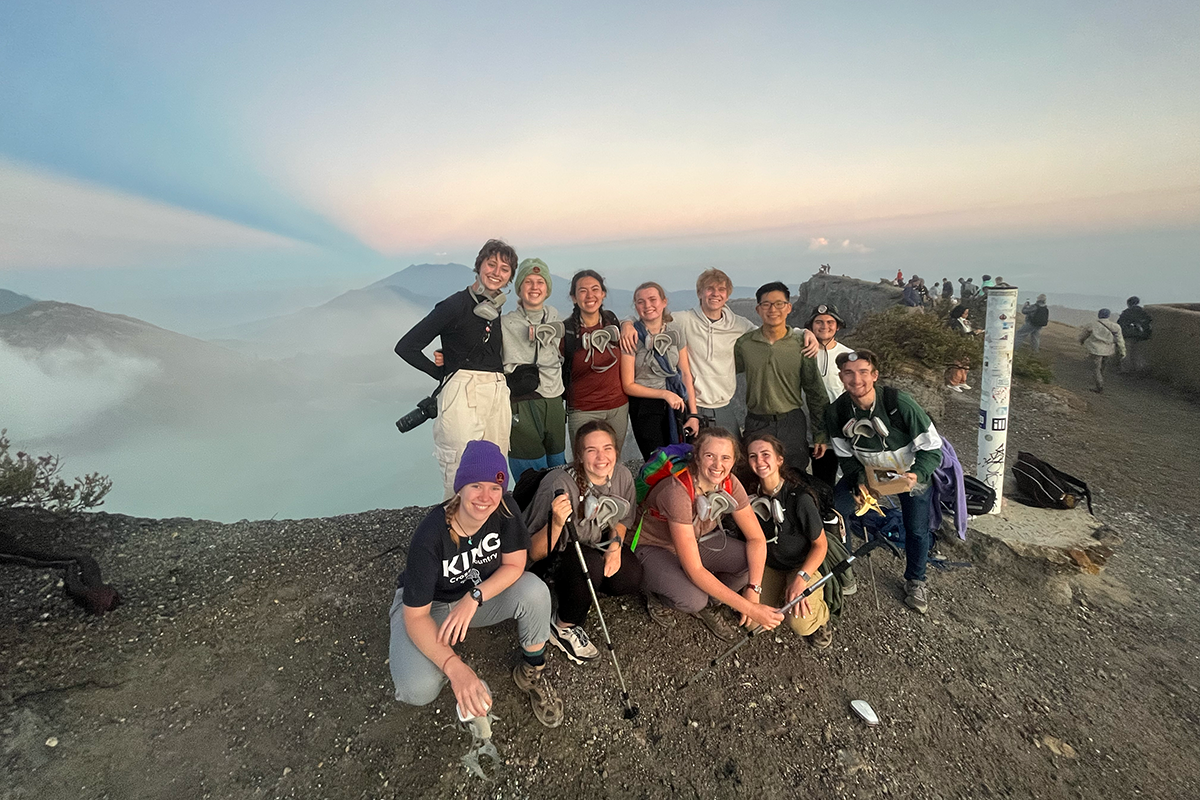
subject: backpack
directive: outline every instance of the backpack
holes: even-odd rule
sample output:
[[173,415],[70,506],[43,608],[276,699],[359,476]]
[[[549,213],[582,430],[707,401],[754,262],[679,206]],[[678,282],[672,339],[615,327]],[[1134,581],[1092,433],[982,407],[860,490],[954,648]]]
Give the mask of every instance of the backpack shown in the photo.
[[543,480],[550,471],[561,467],[551,467],[539,469],[528,468],[522,472],[512,490],[511,494],[521,511],[525,511],[531,504]]
[[686,471],[693,447],[689,444],[682,443],[669,445],[656,449],[635,476],[636,500],[639,505],[643,503],[652,488],[664,478]]
[[973,476],[964,474],[963,479],[966,498],[966,505],[968,516],[979,516],[990,513],[996,502],[996,493],[994,489],[984,482]]
[[1056,468],[1028,453],[1021,451],[1012,469],[1019,489],[1023,495],[1027,504],[1038,508],[1070,509],[1075,508],[1080,496],[1086,499],[1089,514],[1093,513],[1091,493],[1086,483]]

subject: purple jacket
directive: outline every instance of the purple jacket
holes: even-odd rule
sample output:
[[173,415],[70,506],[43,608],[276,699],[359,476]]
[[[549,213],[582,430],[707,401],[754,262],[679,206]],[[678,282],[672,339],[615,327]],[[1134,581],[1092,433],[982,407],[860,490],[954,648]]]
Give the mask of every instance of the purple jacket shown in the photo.
[[930,530],[937,530],[941,527],[943,516],[943,503],[950,507],[954,516],[956,530],[960,539],[965,540],[968,518],[963,470],[961,464],[953,447],[946,436],[942,436],[942,457],[941,464],[932,476]]

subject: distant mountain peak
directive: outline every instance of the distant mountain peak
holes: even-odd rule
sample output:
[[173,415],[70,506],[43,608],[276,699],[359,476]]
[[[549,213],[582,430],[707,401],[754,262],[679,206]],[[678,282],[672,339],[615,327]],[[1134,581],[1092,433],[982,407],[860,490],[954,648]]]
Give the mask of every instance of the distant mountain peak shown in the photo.
[[4,289],[0,289],[0,315],[11,313],[33,304],[38,301],[25,295],[14,292]]

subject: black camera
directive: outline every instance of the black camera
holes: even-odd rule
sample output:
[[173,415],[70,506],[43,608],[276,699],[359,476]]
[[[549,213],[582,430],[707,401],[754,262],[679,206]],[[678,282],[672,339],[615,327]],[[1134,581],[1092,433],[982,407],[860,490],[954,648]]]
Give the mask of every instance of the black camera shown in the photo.
[[396,426],[401,433],[409,432],[428,420],[436,418],[438,413],[436,394],[419,401],[415,409],[396,421]]

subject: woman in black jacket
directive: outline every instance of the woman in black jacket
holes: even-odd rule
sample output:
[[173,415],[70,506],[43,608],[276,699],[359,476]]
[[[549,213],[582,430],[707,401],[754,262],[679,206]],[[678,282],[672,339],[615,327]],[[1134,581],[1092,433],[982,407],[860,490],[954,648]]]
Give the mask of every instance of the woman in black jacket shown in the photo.
[[[762,602],[779,608],[791,601],[821,578],[820,571],[828,551],[827,531],[836,536],[839,526],[836,514],[832,513],[827,521],[822,519],[817,491],[808,480],[785,464],[783,444],[771,434],[755,433],[747,437],[746,446],[748,469],[746,489],[753,494],[751,504],[760,520],[767,538],[766,568],[763,579]],[[810,595],[791,609],[788,623],[797,634],[807,637],[817,648],[828,648],[832,641],[832,630],[829,623],[830,613],[821,590]]]

